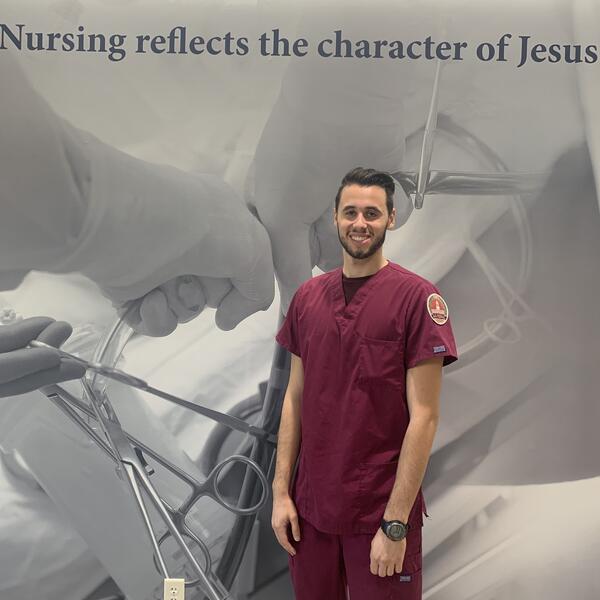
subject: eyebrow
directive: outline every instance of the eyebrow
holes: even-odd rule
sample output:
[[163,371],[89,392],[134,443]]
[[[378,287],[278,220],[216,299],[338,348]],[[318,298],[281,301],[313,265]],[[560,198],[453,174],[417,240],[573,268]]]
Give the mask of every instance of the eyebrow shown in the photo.
[[[368,206],[364,207],[364,210],[376,210],[381,212],[381,210],[379,207],[375,206]],[[344,211],[350,209],[357,209],[357,207],[353,205],[347,205],[341,210]]]

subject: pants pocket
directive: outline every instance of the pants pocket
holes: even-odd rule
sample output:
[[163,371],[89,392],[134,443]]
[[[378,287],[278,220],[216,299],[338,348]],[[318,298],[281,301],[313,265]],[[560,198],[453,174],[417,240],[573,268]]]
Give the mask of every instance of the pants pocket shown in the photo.
[[[412,527],[407,536],[407,545],[401,575],[412,575],[422,570],[422,527]],[[400,580],[402,583],[402,579],[400,576]]]

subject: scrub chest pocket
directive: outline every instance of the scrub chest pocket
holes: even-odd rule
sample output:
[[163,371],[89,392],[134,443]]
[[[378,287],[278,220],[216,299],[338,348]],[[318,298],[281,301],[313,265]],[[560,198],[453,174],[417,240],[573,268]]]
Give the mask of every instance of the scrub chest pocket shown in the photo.
[[405,375],[404,364],[404,349],[402,341],[376,339],[363,336],[359,336],[359,379],[366,382],[379,381],[400,386],[399,393],[403,392]]
[[[404,354],[402,342],[361,337],[359,343],[358,364],[354,409],[361,419],[364,436],[363,449],[374,458],[370,462],[388,462],[390,452],[399,453],[403,435],[409,420],[408,408],[405,398],[405,383]],[[383,453],[387,456],[383,461],[379,460]]]

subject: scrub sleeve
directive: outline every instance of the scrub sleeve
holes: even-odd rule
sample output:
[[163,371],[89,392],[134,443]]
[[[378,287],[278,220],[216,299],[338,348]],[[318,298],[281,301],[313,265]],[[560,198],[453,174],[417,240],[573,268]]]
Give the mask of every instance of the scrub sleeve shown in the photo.
[[443,357],[443,367],[457,361],[457,351],[452,329],[450,324],[448,306],[436,287],[431,284],[427,284],[417,289],[409,305],[406,321],[405,354],[405,364],[407,369],[411,368],[425,360],[437,357]]

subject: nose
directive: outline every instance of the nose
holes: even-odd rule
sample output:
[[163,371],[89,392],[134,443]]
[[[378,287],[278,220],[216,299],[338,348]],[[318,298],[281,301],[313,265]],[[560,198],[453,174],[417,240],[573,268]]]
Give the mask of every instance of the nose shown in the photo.
[[359,212],[354,222],[354,227],[362,228],[366,229],[366,222],[362,213],[360,212]]

